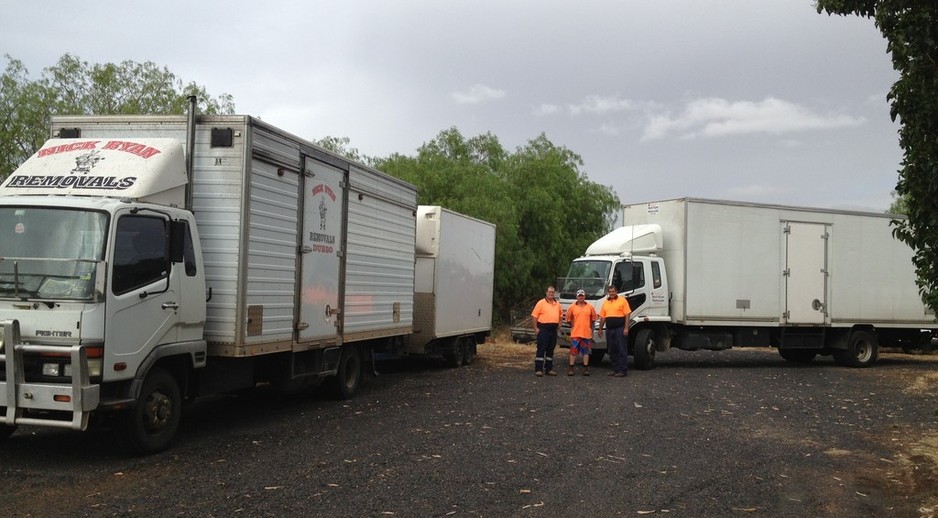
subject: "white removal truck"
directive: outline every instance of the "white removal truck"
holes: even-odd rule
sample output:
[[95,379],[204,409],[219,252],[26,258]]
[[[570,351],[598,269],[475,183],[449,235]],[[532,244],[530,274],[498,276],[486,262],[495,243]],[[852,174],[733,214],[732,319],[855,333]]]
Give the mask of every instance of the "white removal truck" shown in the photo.
[[[489,331],[491,318],[441,345],[409,339],[420,316],[415,313],[417,194],[414,186],[334,154],[250,116],[195,116],[67,117],[53,119],[53,138],[0,185],[0,440],[7,438],[19,424],[85,430],[93,413],[121,412],[131,446],[143,453],[166,449],[178,429],[183,399],[267,383],[292,391],[328,380],[340,397],[352,397],[362,381],[364,360],[382,352],[397,354],[426,350],[466,356]],[[470,303],[490,316],[492,297],[490,292]],[[491,276],[473,280],[491,283]]]
[[[571,264],[567,276],[558,280],[563,307],[572,303],[577,289],[586,289],[588,299],[599,309],[611,284],[627,297],[632,309],[628,347],[638,369],[653,368],[656,353],[672,348],[721,350],[737,346],[774,346],[785,360],[808,363],[818,355],[832,355],[839,364],[862,367],[875,363],[880,345],[912,349],[928,347],[936,327],[935,316],[923,303],[918,292],[910,247],[894,238],[890,227],[891,215],[686,198],[623,206],[623,225],[595,242]],[[599,357],[605,352],[605,339],[597,333]]]

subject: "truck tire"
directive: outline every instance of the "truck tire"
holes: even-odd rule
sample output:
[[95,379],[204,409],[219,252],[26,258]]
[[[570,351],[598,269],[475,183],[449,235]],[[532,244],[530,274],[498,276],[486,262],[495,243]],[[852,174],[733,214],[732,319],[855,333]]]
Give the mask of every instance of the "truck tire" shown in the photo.
[[633,348],[633,355],[635,367],[640,370],[649,370],[655,367],[656,342],[653,330],[648,328],[643,328],[637,332]]
[[590,365],[597,365],[601,364],[603,360],[606,353],[606,349],[592,349],[590,356]]
[[11,436],[17,428],[16,426],[0,425],[0,443],[1,443]]
[[453,339],[452,348],[443,353],[443,358],[446,366],[453,368],[457,368],[464,364],[465,350],[465,346],[462,338]]
[[345,400],[350,399],[357,393],[360,387],[364,373],[362,361],[359,349],[353,345],[343,347],[336,374],[330,379],[330,383],[332,391],[337,398]]
[[806,364],[811,363],[817,355],[817,352],[811,350],[797,349],[789,349],[779,348],[778,351],[780,355],[784,360],[795,363]]
[[463,359],[462,361],[463,365],[467,366],[471,364],[473,360],[475,353],[475,337],[463,337]]
[[152,369],[145,378],[142,389],[137,399],[135,407],[127,413],[125,427],[125,437],[133,451],[140,454],[151,454],[165,450],[176,436],[181,421],[182,401],[178,380],[168,371],[158,367]]
[[833,356],[836,363],[847,366],[858,368],[863,368],[868,367],[874,364],[878,357],[878,342],[874,334],[865,330],[854,330],[849,334],[846,350],[834,350]]

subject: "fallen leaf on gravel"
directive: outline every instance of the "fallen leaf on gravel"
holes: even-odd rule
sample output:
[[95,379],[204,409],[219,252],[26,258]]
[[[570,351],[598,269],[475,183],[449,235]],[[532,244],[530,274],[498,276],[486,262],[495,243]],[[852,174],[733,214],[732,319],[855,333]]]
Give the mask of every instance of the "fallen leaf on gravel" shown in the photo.
[[640,510],[636,512],[638,513],[636,514],[643,515],[652,514],[656,512],[655,510]]
[[518,493],[526,494],[531,493],[531,490],[527,489],[522,489],[518,491],[520,492]]
[[329,483],[325,485],[327,485],[327,487],[341,487],[338,484],[330,483]]
[[749,508],[739,508],[733,507],[735,508],[731,508],[735,511],[748,512],[757,512],[758,508],[751,507]]
[[[635,408],[642,408],[644,407],[640,404],[636,402],[634,404]],[[654,512],[653,510],[652,512]]]
[[535,452],[539,455],[546,457],[548,456],[547,454],[540,452]]
[[263,488],[266,490],[274,490],[281,489],[285,486],[268,486]]
[[860,496],[867,497],[870,495],[866,494],[856,491],[856,494]]

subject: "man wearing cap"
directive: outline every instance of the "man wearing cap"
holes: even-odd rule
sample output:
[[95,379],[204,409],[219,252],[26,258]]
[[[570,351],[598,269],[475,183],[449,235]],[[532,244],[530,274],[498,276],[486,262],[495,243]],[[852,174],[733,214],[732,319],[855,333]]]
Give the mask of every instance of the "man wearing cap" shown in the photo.
[[562,309],[560,303],[555,298],[555,289],[552,285],[546,289],[546,296],[537,303],[531,315],[533,321],[534,331],[537,338],[537,347],[535,361],[535,374],[540,377],[546,374],[552,376],[556,375],[553,369],[553,354],[556,344],[558,330],[562,315]]
[[599,318],[592,304],[586,302],[584,290],[580,289],[576,293],[576,302],[570,305],[566,313],[566,320],[570,325],[571,344],[569,351],[569,365],[567,373],[568,377],[574,375],[574,369],[577,354],[582,356],[583,368],[583,376],[590,376],[589,363],[591,351],[594,322]]
[[613,372],[609,373],[610,376],[621,377],[627,376],[627,366],[628,356],[626,344],[628,333],[628,322],[631,310],[626,298],[617,296],[617,289],[613,286],[609,286],[607,297],[603,303],[600,312],[600,331],[605,327],[607,344],[613,366]]

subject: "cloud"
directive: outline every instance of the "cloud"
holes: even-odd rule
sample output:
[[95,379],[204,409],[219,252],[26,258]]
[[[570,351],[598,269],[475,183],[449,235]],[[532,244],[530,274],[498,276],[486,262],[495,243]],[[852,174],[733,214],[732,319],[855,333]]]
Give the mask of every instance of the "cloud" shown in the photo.
[[622,112],[631,111],[635,111],[639,109],[639,103],[629,99],[622,99],[617,96],[608,96],[593,95],[585,97],[581,102],[563,105],[545,103],[534,108],[534,115],[547,116],[564,113],[571,116],[588,115],[605,115]]
[[621,99],[617,96],[600,96],[594,95],[586,98],[580,103],[567,106],[568,110],[571,115],[579,115],[583,113],[594,114],[606,114],[618,112],[634,110],[636,106],[635,102],[627,99]]
[[554,104],[541,104],[534,109],[534,115],[541,115],[545,116],[552,115],[562,112],[562,107]]
[[865,122],[865,118],[840,115],[823,115],[814,113],[808,108],[786,101],[770,97],[760,102],[741,101],[733,102],[718,98],[710,98],[700,99],[689,102],[679,116],[673,117],[669,114],[652,115],[644,131],[643,140],[652,140],[676,135],[681,138],[716,137],[764,133],[777,134],[814,130],[858,126]]
[[475,84],[470,88],[468,92],[453,92],[450,97],[459,104],[479,104],[485,102],[504,98],[506,94],[503,90],[495,89],[482,84]]

